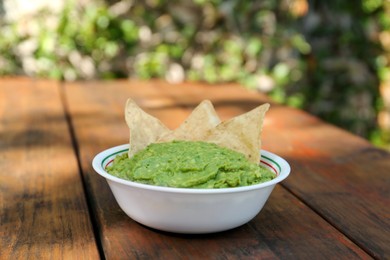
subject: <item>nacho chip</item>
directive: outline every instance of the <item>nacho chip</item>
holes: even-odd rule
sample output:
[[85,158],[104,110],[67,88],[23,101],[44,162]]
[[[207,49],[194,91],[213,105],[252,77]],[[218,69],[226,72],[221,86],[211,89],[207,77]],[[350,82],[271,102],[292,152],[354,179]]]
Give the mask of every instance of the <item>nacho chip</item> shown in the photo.
[[270,104],[264,104],[248,112],[221,123],[209,132],[208,136],[205,137],[203,141],[215,143],[216,144],[242,153],[251,161],[255,163],[259,163],[261,155],[260,156],[261,142],[261,134],[264,117],[266,112],[269,108]]
[[209,100],[204,100],[196,107],[185,121],[176,129],[167,133],[163,134],[158,140],[158,142],[167,142],[175,140],[200,141],[204,140],[205,136],[209,131],[217,126],[221,122],[212,104]]
[[143,149],[150,144],[156,142],[159,137],[164,134],[171,132],[161,121],[145,112],[132,100],[128,99],[126,104],[125,111],[125,119],[128,126],[130,130],[130,146],[128,156],[131,157],[137,152]]
[[125,115],[126,121],[130,131],[130,148],[127,156],[131,157],[137,152],[146,148],[149,144],[159,142],[167,142],[175,140],[192,141],[201,141],[213,143],[226,148],[243,153],[249,161],[256,163],[260,162],[261,134],[264,117],[266,112],[269,108],[270,104],[264,104],[244,114],[235,117],[223,122],[218,117],[211,102],[207,100],[200,103],[183,123],[176,129],[172,131],[167,128],[161,121],[145,112],[132,100],[129,98],[126,104]]

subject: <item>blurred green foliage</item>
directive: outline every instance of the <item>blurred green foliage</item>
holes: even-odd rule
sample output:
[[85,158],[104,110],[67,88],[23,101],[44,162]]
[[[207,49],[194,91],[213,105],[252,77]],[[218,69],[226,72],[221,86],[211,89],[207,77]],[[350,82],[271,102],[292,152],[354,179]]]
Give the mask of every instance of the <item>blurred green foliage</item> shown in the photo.
[[389,129],[378,128],[377,116],[380,111],[389,109],[379,93],[380,82],[390,82],[390,36],[385,33],[390,31],[390,0],[333,1],[307,0],[266,0],[258,1],[214,0],[210,1],[198,0],[177,1],[157,0],[137,1],[123,0],[112,3],[93,1],[84,7],[75,1],[68,1],[61,15],[53,15],[47,9],[34,16],[15,22],[3,21],[0,28],[0,75],[19,74],[47,77],[64,80],[133,77],[145,79],[157,77],[173,82],[186,80],[205,81],[210,83],[237,82],[251,88],[268,93],[274,100],[292,106],[302,108],[329,121],[360,135],[371,139],[378,144],[389,141]]

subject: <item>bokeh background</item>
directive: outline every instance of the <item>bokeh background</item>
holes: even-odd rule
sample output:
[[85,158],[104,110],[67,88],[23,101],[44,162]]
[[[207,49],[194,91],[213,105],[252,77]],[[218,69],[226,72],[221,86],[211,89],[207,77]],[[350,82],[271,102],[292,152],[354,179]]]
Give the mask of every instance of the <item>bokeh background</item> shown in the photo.
[[201,81],[211,83],[236,82],[247,88],[266,93],[277,102],[303,109],[345,129],[366,138],[376,145],[390,149],[390,0],[334,0],[330,1],[314,0],[180,0],[145,0],[141,1],[133,0],[0,0],[0,76],[19,75],[49,78],[68,81],[79,80],[127,78],[163,78],[172,83],[187,81]]

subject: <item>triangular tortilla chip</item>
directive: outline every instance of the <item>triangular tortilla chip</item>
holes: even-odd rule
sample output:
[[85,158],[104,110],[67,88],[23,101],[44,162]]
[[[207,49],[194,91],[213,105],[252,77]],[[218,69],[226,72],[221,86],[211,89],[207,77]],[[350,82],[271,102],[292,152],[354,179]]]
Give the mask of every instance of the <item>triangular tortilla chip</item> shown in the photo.
[[223,122],[218,117],[211,102],[206,100],[199,104],[185,121],[174,131],[169,130],[161,121],[145,112],[132,100],[128,99],[125,110],[125,116],[127,124],[130,130],[130,148],[128,154],[130,158],[137,152],[146,148],[149,144],[159,142],[168,142],[173,140],[200,141],[210,142],[242,153],[252,162],[258,163],[261,157],[260,151],[261,149],[261,134],[264,117],[266,112],[269,108],[269,104],[262,105],[246,113]]
[[259,163],[260,159],[261,139],[261,135],[263,120],[266,112],[269,108],[270,104],[264,104],[248,112],[221,123],[209,132],[209,135],[205,137],[204,141],[213,143],[242,153],[246,156],[248,160],[255,163]]
[[210,130],[214,128],[221,122],[212,104],[209,100],[204,100],[197,106],[183,123],[176,129],[167,133],[163,134],[158,140],[158,142],[168,142],[174,140],[199,141],[202,141]]
[[128,99],[126,104],[125,111],[125,119],[128,126],[130,130],[130,146],[128,156],[131,157],[137,152],[144,149],[150,144],[156,142],[159,137],[164,134],[171,132],[161,121],[145,112],[132,100]]

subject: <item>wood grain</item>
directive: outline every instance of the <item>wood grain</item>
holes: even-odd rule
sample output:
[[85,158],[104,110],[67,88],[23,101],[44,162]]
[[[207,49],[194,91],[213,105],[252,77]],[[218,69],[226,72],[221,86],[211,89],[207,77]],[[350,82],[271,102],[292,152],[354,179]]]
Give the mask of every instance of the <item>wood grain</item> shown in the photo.
[[[176,127],[184,120],[191,110],[202,99],[212,99],[220,116],[224,119],[237,115],[267,101],[265,97],[233,86],[225,86],[213,87],[194,84],[170,85],[160,81],[139,82],[135,81],[116,81],[105,83],[98,82],[80,83],[67,83],[64,87],[67,103],[78,145],[83,173],[93,207],[93,212],[98,224],[102,244],[106,259],[141,258],[145,259],[154,258],[178,259],[201,258],[217,259],[270,258],[313,258],[317,259],[338,258],[371,258],[365,252],[320,216],[286,189],[278,185],[261,213],[248,224],[230,231],[214,234],[194,236],[172,234],[149,229],[133,221],[122,212],[116,203],[105,181],[92,170],[91,163],[93,157],[104,149],[128,142],[129,133],[125,123],[123,110],[126,99],[130,96],[148,112],[158,117],[171,128]],[[299,178],[301,169],[304,165],[295,164],[290,178]],[[274,137],[267,134],[264,141],[266,147],[273,148],[270,143]],[[273,114],[266,124],[273,131],[272,122],[280,120]],[[283,150],[283,155],[293,159],[292,155]],[[281,147],[277,151],[282,151]]]
[[[264,131],[265,147],[286,158],[294,170],[294,174],[287,180],[283,184],[303,201],[345,234],[353,241],[376,258],[386,259],[390,258],[390,206],[390,153],[374,147],[366,141],[347,132],[323,122],[298,110],[279,108],[272,109],[268,115],[273,122],[268,125],[268,130]],[[289,131],[282,131],[288,127]]]
[[[263,140],[263,148],[276,153],[287,159],[292,164],[293,174],[282,184],[285,186],[328,221],[374,257],[387,259],[390,255],[390,183],[390,153],[374,147],[365,140],[324,122],[299,110],[280,106],[273,103],[264,123]],[[266,101],[266,97],[249,91],[245,92],[235,86],[223,86],[224,90],[202,86],[195,88],[188,87],[187,94],[189,98],[193,97],[196,102],[202,99],[202,93],[207,93],[208,98],[212,99],[218,112],[223,115],[223,111],[228,110],[231,116],[245,112]],[[181,99],[177,91],[165,84],[161,84],[160,88],[177,100]],[[236,109],[229,108],[229,104]]]
[[99,255],[93,233],[76,159],[72,145],[60,97],[58,82],[45,81],[2,79],[0,85],[0,235],[0,259],[98,259]]

